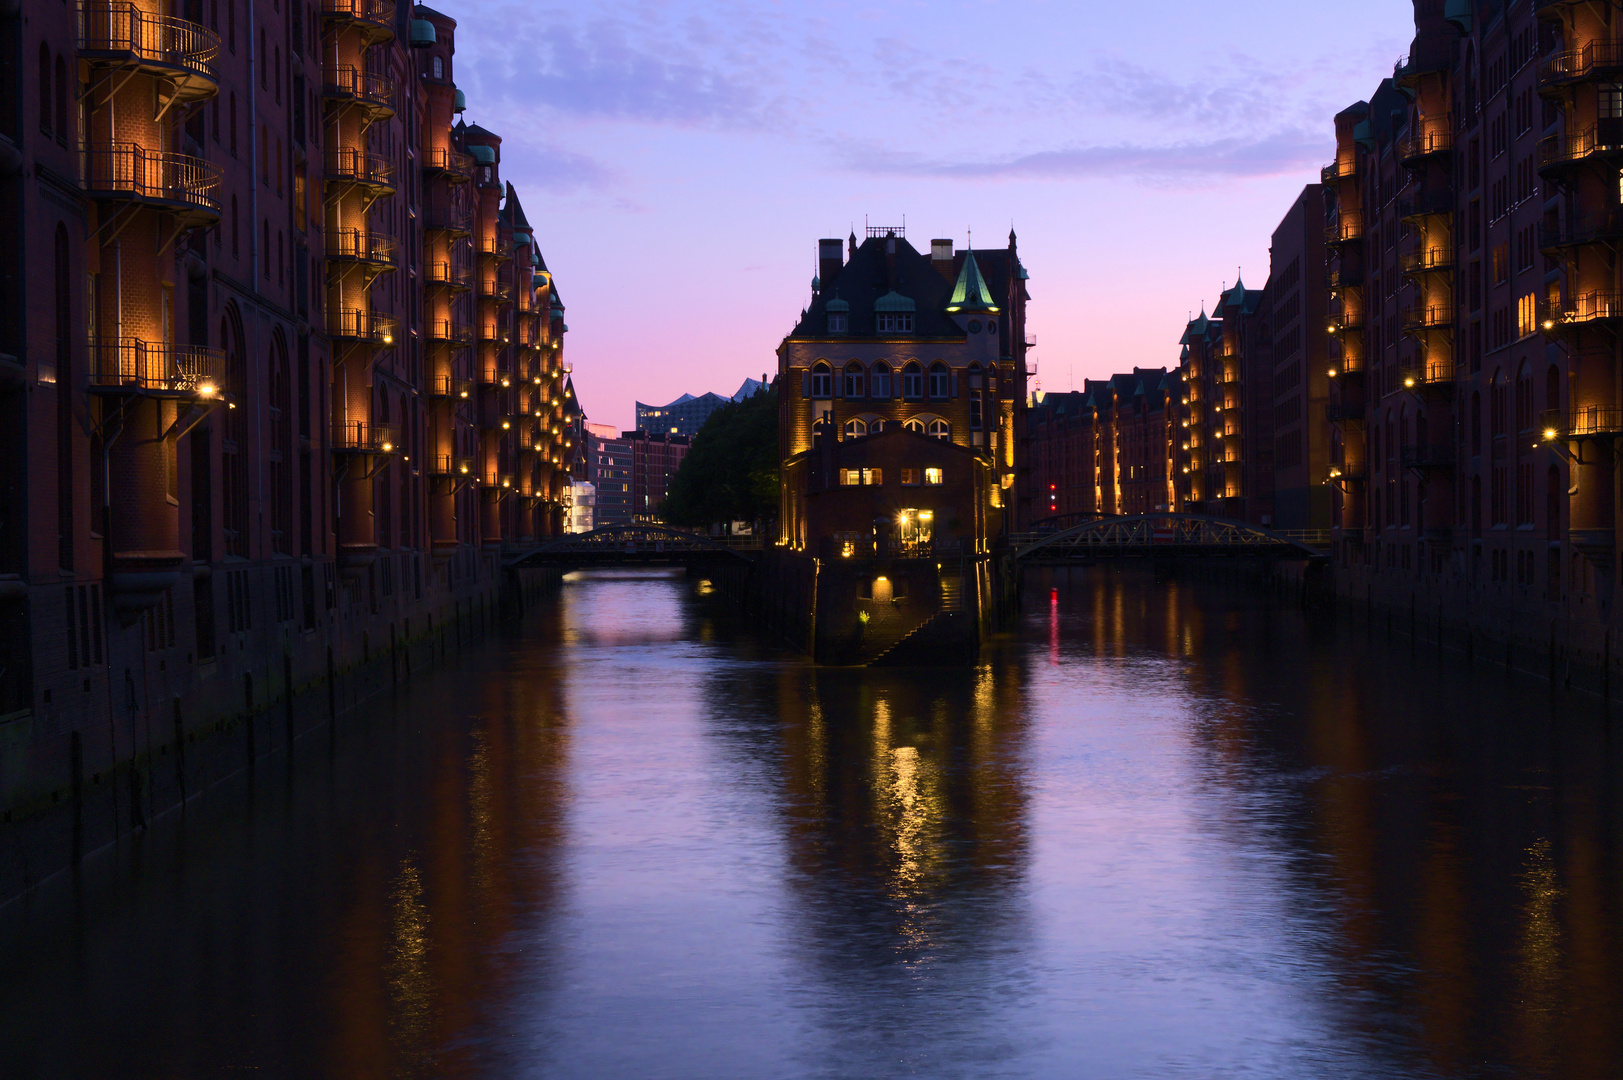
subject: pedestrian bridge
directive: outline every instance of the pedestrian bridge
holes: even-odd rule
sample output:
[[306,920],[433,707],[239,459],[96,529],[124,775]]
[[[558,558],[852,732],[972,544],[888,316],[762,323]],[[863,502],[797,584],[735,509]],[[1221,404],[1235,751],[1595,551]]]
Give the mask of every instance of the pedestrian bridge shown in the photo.
[[1102,517],[1050,532],[1018,534],[1010,537],[1016,559],[1028,564],[1065,564],[1113,558],[1166,558],[1200,556],[1228,556],[1320,560],[1328,558],[1328,537],[1320,533],[1300,534],[1281,532],[1235,520],[1196,514],[1163,512],[1150,514]]
[[724,561],[750,562],[740,549],[747,547],[727,538],[712,538],[653,523],[630,523],[603,526],[589,532],[558,537],[507,561],[506,568],[551,567],[574,569],[635,565],[691,565]]

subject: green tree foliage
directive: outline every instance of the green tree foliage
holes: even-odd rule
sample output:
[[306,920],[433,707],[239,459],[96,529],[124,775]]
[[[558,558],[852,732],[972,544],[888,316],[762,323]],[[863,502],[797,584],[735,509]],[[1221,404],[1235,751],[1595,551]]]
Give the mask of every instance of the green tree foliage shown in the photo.
[[776,385],[743,400],[726,404],[711,415],[696,436],[672,481],[660,514],[667,523],[690,528],[734,521],[762,522],[776,519],[779,499],[779,429]]

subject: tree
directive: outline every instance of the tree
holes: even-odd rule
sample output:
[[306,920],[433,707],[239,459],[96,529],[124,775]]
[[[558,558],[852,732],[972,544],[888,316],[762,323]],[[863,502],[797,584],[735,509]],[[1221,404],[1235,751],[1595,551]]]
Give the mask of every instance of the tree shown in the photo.
[[779,502],[779,432],[776,384],[742,400],[722,406],[707,419],[675,474],[660,513],[668,524],[694,528],[735,521],[763,522],[776,519]]

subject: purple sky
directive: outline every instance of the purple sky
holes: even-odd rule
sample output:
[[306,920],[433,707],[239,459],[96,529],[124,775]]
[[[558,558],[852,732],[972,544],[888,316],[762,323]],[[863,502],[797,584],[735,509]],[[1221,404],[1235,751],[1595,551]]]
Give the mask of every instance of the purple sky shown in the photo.
[[569,310],[566,354],[591,419],[630,427],[635,399],[661,404],[684,392],[732,392],[744,378],[775,369],[775,348],[808,299],[817,238],[903,220],[916,247],[937,236],[1001,247],[1013,220],[1034,293],[1030,316],[1041,386],[1056,391],[1118,369],[1175,364],[1183,320],[1243,268],[1248,285],[1263,284],[1270,231],[1333,151],[1332,114],[1373,91],[1412,37],[1412,6],[1402,0],[1362,0],[1356,9],[1300,1],[1099,3],[1065,0],[857,3],[833,0],[744,3],[690,0],[566,6],[449,0],[440,7],[459,21],[456,78],[470,102],[466,117],[502,134],[506,177],[516,183]]

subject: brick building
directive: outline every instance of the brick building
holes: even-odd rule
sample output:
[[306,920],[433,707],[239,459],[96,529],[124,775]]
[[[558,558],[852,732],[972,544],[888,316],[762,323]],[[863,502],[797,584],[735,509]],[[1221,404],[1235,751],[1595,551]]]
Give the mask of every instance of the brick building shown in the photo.
[[456,119],[464,100],[454,81],[454,19],[382,0],[271,0],[183,5],[85,2],[29,4],[0,17],[6,55],[24,59],[0,85],[0,484],[0,804],[17,806],[132,759],[138,746],[158,746],[190,726],[267,701],[376,654],[378,641],[410,641],[494,596],[501,550],[562,531],[569,468],[580,464],[579,419],[562,361],[563,309],[515,190],[502,177],[500,137]]
[[1291,530],[1327,530],[1330,526],[1330,490],[1326,482],[1329,457],[1329,432],[1325,412],[1329,394],[1328,327],[1322,185],[1307,184],[1271,236],[1268,293],[1273,334],[1271,388],[1266,377],[1259,381],[1259,389],[1272,389],[1258,406],[1271,412],[1273,448],[1273,526]]
[[1034,393],[1028,417],[1031,475],[1038,502],[1033,521],[1084,517],[1090,515],[1134,514],[1174,508],[1177,493],[1172,474],[1178,459],[1174,445],[1182,439],[1178,398],[1182,384],[1177,374],[1167,369],[1138,369],[1103,380],[1085,380],[1083,391],[1060,394]]
[[819,270],[810,304],[779,348],[780,438],[783,475],[780,543],[798,551],[817,552],[832,545],[883,546],[888,532],[918,547],[920,535],[973,552],[984,551],[1002,532],[1030,515],[1030,484],[1016,485],[1017,445],[1024,435],[1026,278],[1012,231],[1006,250],[956,252],[952,240],[932,240],[928,256],[911,247],[901,229],[870,228],[864,241],[821,240]]
[[666,497],[670,483],[691,445],[691,439],[687,436],[665,433],[652,433],[640,431],[623,432],[622,437],[629,449],[631,461],[631,511],[633,520],[644,521],[659,520],[659,511]]

